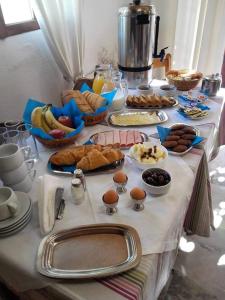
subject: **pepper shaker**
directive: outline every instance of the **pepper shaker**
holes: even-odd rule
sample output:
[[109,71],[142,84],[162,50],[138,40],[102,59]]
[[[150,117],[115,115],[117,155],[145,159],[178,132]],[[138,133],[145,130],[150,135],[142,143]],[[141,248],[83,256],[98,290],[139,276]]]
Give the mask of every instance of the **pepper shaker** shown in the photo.
[[80,169],[76,169],[74,172],[74,178],[78,178],[80,179],[84,189],[85,192],[86,190],[86,181],[83,171]]

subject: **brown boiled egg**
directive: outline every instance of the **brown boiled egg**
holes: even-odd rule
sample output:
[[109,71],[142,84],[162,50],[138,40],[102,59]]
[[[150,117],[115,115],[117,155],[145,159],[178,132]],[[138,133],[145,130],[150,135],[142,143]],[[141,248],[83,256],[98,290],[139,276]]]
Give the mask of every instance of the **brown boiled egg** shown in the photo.
[[126,183],[128,178],[127,177],[127,176],[124,172],[120,171],[115,173],[113,178],[114,182],[119,183]]
[[133,188],[130,192],[131,199],[132,198],[135,200],[141,200],[145,198],[146,196],[146,192],[142,189],[138,187]]
[[108,190],[103,196],[103,202],[107,203],[108,204],[112,204],[118,202],[119,196],[117,192],[113,190]]

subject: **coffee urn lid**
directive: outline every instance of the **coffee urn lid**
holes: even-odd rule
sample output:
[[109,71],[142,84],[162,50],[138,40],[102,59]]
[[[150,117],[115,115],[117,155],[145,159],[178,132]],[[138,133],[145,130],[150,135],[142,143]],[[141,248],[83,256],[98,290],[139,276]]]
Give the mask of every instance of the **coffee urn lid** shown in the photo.
[[151,15],[155,15],[155,9],[154,5],[151,5],[143,3],[136,4],[134,3],[130,3],[128,7],[121,7],[119,10],[119,16],[133,16],[145,14]]

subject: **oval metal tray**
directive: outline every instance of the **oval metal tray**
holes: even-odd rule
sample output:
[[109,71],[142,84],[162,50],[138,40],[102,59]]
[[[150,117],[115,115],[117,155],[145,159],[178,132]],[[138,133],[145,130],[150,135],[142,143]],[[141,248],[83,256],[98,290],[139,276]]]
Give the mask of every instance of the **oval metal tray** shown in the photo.
[[158,109],[165,109],[172,108],[178,105],[179,103],[179,102],[176,98],[172,97],[175,101],[175,102],[173,105],[169,106],[152,107],[150,106],[133,106],[126,104],[126,108],[131,109],[155,109],[153,110]]
[[[196,136],[200,136],[200,130],[197,128],[191,125],[183,123],[176,123],[172,125],[167,128],[171,128],[176,125],[184,125],[190,127],[196,132]],[[167,149],[169,154],[176,156],[182,156],[189,152],[193,147],[192,145],[191,147],[190,147],[185,151],[180,153],[172,151]]]
[[81,279],[84,278],[93,278],[111,276],[128,270],[137,266],[140,262],[142,253],[140,240],[138,234],[135,229],[129,226],[117,224],[98,224],[94,225],[83,226],[51,234],[43,239],[40,244],[37,257],[37,270],[42,274],[49,277],[66,279],[71,278]]
[[[102,132],[101,132],[94,134],[90,137],[90,141],[94,144],[96,144],[95,141],[97,137],[98,134],[101,133],[107,132],[109,131],[104,131]],[[142,140],[142,143],[148,141],[148,135],[142,132],[140,132]],[[124,150],[128,149],[134,145],[130,145],[132,146],[123,147],[119,146],[120,149]],[[104,145],[102,146],[106,146],[108,145]]]
[[[168,116],[167,115],[164,111],[160,110],[152,110],[150,111],[131,111],[119,113],[113,113],[109,115],[108,120],[109,125],[117,127],[127,127],[146,126],[160,124],[165,122],[168,120]],[[115,117],[118,116],[140,116],[140,118],[145,116],[150,117],[148,123],[147,121],[144,125],[143,123],[129,124],[120,123],[120,124],[114,122],[113,119],[114,115]],[[151,122],[151,117],[154,113],[156,115],[153,117]]]
[[[124,157],[123,159],[115,161],[111,164],[106,166],[100,167],[96,169],[89,171],[84,171],[84,174],[87,176],[105,174],[109,174],[113,173],[118,170],[119,170],[123,167],[124,163]],[[73,175],[76,168],[77,167],[73,165],[67,166],[60,166],[50,163],[50,157],[47,166],[48,171],[55,174],[60,175],[67,175],[71,176]]]

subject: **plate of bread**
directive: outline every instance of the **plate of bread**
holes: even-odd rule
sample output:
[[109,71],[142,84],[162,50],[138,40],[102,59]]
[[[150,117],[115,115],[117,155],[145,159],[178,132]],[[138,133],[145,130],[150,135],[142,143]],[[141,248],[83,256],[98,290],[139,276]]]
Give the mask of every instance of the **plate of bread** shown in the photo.
[[55,153],[50,156],[48,163],[48,169],[49,171],[57,174],[72,175],[75,169],[82,169],[85,175],[93,175],[105,173],[112,173],[117,170],[123,167],[124,161],[124,154],[118,149],[113,149],[112,147],[97,145],[80,145],[66,148]]
[[129,95],[126,100],[126,104],[128,108],[141,108],[139,109],[146,108],[150,108],[148,109],[155,108],[168,108],[176,106],[178,104],[178,100],[173,97],[163,96],[159,96],[154,94],[152,95],[147,95],[133,96]]

